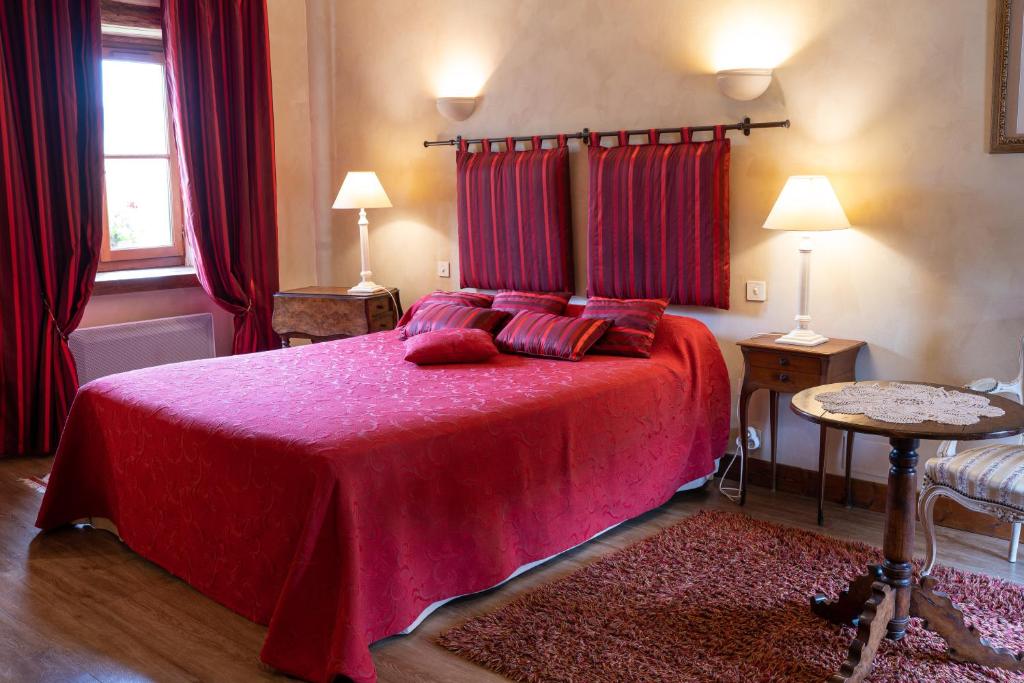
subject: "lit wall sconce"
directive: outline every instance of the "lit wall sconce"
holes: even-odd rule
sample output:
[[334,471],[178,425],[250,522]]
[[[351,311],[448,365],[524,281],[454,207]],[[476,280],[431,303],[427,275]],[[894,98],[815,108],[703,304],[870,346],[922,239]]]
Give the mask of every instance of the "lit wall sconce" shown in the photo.
[[462,121],[468,118],[474,111],[479,97],[439,97],[436,101],[438,111],[447,119],[453,121]]
[[772,69],[730,69],[718,71],[717,76],[718,87],[723,94],[732,99],[742,101],[749,101],[762,95],[770,85],[772,80]]

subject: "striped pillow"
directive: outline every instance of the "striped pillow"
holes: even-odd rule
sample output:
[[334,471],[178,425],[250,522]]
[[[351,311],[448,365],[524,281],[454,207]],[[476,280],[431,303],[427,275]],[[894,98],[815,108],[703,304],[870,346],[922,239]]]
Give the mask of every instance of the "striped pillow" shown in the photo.
[[431,303],[446,303],[472,307],[489,308],[494,297],[491,295],[474,292],[460,291],[442,291],[438,290],[419,299],[405,312],[398,324],[401,329],[413,318],[420,307]]
[[611,327],[594,347],[594,352],[616,355],[649,358],[654,339],[656,329],[668,304],[666,299],[617,299],[598,297],[591,297],[587,302],[581,315],[582,318],[610,320]]
[[470,328],[481,329],[492,334],[509,318],[510,313],[484,308],[446,303],[432,303],[420,306],[410,321],[402,330],[402,339],[435,330],[453,328]]
[[497,310],[502,310],[514,313],[521,311],[527,311],[539,313],[549,313],[559,315],[563,314],[570,297],[569,295],[550,293],[544,293],[517,291],[500,291],[494,298],[491,307]]
[[597,341],[611,324],[605,320],[578,318],[526,311],[519,311],[498,336],[496,340],[499,350],[509,353],[515,353],[574,361],[579,361],[590,347]]

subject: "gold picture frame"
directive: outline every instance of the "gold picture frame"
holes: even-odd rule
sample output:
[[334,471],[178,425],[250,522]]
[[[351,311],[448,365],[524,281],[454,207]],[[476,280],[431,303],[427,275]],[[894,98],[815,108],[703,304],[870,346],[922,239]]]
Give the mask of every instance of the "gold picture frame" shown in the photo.
[[996,153],[1024,152],[1024,0],[996,0],[996,30],[994,44],[992,103],[992,117],[989,152]]

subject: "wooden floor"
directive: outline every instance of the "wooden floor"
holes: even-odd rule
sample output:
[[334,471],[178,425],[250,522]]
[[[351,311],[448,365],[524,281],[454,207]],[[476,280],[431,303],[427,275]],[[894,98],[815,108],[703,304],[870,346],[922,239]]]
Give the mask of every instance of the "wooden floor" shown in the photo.
[[[109,533],[91,529],[70,529],[40,536],[33,525],[41,495],[18,480],[47,473],[51,460],[0,460],[0,681],[217,681],[288,680],[262,669],[257,656],[266,630],[225,609],[127,549]],[[474,615],[485,612],[538,585],[567,574],[581,566],[651,534],[703,508],[738,510],[711,485],[700,491],[679,494],[666,505],[492,591],[455,601],[433,613],[413,634],[380,641],[371,649],[382,682],[434,681],[450,683],[506,680],[448,653],[433,643],[436,634]],[[1004,560],[1005,541],[944,529],[940,531],[940,562],[1024,583],[1024,561],[1018,569]],[[753,488],[745,511],[754,517],[814,530],[815,506],[813,500]],[[824,533],[881,545],[882,515],[829,505]],[[743,548],[722,548],[723,553],[743,553]]]

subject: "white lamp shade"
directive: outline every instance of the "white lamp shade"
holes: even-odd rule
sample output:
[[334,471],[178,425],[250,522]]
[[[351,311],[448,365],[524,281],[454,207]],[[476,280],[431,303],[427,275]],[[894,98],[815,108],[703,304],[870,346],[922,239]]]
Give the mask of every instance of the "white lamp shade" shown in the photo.
[[392,206],[390,200],[374,172],[348,172],[340,189],[332,208],[337,209],[353,209],[388,208]]
[[846,215],[827,177],[823,176],[791,176],[785,184],[763,226],[767,229],[801,231],[837,230],[851,227]]

